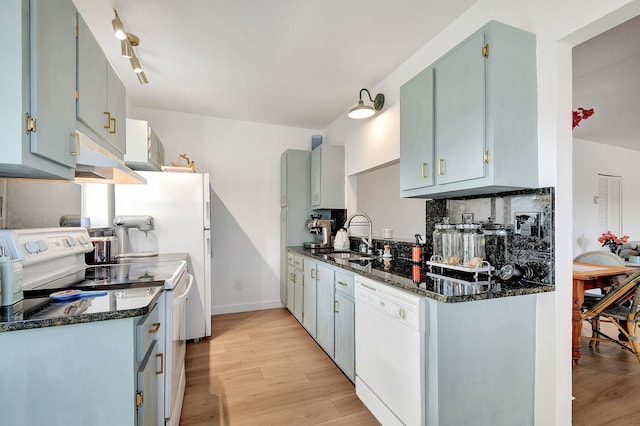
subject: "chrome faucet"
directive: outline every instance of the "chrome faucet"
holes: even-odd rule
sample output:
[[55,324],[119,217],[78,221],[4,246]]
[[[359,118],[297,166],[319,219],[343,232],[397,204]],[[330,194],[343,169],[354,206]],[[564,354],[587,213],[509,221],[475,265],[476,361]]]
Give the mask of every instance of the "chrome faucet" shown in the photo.
[[357,212],[348,217],[343,227],[347,231],[352,219],[357,216],[363,217],[367,220],[368,224],[368,238],[365,239],[364,237],[361,238],[363,242],[367,245],[367,254],[373,254],[372,233],[372,222],[369,216],[363,213]]

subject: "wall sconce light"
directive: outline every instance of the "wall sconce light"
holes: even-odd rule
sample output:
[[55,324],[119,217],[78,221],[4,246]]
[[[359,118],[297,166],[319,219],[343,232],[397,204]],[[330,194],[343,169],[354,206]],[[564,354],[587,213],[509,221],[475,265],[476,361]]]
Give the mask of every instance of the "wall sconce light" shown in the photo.
[[148,81],[138,58],[133,47],[139,46],[139,38],[132,34],[125,31],[124,26],[115,8],[114,10],[115,17],[112,21],[112,24],[114,32],[114,36],[121,41],[121,55],[124,57],[129,59],[133,70],[138,77],[140,84],[148,84]]
[[[381,110],[384,104],[384,96],[382,93],[378,93],[373,100],[370,93],[366,88],[360,89],[358,105],[349,110],[348,117],[355,119],[361,119],[370,117],[374,115],[376,111]],[[369,98],[370,102],[372,102],[373,106],[368,105],[364,105],[362,98],[362,92],[366,92]]]

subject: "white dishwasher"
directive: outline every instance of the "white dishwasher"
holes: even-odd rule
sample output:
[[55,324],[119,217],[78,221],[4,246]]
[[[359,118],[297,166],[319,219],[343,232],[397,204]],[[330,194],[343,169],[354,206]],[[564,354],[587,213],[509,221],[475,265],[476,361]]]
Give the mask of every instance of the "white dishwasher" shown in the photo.
[[382,425],[404,425],[413,426],[424,425],[426,420],[426,363],[425,359],[426,347],[425,298],[372,280],[356,274],[355,279],[355,298],[356,392],[358,396]]

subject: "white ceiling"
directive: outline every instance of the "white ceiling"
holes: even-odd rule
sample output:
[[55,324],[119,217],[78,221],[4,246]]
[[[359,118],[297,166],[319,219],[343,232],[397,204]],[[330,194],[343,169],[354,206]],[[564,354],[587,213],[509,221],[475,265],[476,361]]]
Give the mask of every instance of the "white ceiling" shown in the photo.
[[636,17],[575,47],[573,51],[573,109],[581,108],[594,108],[594,115],[583,121],[573,131],[573,135],[578,138],[640,151],[640,17]]
[[[293,0],[72,0],[126,86],[128,100],[131,105],[312,129],[323,129],[357,102],[359,89],[373,87],[475,2],[471,0],[438,1],[434,0],[335,0],[314,1]],[[149,81],[148,85],[140,85],[127,60],[121,57],[119,41],[114,38],[111,23],[115,6],[127,31],[140,37],[140,46],[136,50]]]

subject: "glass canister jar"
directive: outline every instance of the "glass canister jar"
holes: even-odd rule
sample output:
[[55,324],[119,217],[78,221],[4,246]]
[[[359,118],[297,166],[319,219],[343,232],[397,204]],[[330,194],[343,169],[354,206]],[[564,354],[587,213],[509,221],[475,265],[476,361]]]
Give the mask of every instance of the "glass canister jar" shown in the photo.
[[462,266],[475,268],[481,266],[482,262],[485,258],[485,244],[484,235],[481,229],[481,224],[473,223],[470,220],[462,224],[457,225],[458,247],[461,259]]
[[499,268],[507,263],[507,252],[507,232],[505,229],[503,224],[499,224],[493,223],[493,218],[489,218],[488,223],[483,225],[483,231],[485,242],[485,256],[489,263],[497,268]]
[[461,263],[461,259],[458,247],[458,239],[455,225],[450,223],[448,217],[443,217],[442,222],[435,225],[435,229],[433,233],[433,254],[442,257],[444,263],[455,265],[459,265]]

